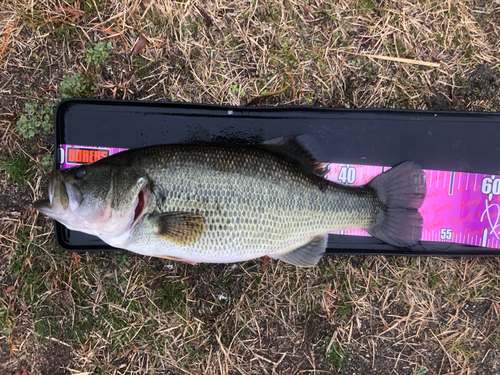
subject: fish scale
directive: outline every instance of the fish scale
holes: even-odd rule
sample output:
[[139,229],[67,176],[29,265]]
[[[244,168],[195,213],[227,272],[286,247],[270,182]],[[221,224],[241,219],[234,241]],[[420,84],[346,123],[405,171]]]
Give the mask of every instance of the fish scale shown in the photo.
[[362,188],[354,189],[328,183],[326,188],[320,189],[315,182],[312,174],[307,174],[292,162],[272,153],[259,149],[233,147],[223,151],[216,147],[178,146],[174,149],[152,148],[145,150],[146,154],[137,156],[133,162],[149,176],[155,189],[155,201],[160,202],[154,212],[175,212],[179,211],[196,212],[205,217],[205,231],[196,243],[187,245],[173,245],[153,234],[151,223],[146,220],[135,228],[125,246],[133,248],[138,252],[151,253],[151,249],[157,249],[157,256],[161,256],[161,250],[168,246],[170,256],[209,262],[248,259],[285,252],[307,243],[313,236],[348,226],[365,227],[370,225],[378,212],[378,201],[373,190]]
[[72,229],[99,236],[104,241],[113,246],[141,254],[191,262],[208,262],[217,263],[243,261],[267,255],[298,266],[311,266],[318,262],[326,248],[327,233],[336,230],[362,227],[376,237],[395,246],[410,246],[420,239],[422,228],[422,216],[417,212],[425,196],[425,175],[416,163],[405,162],[376,177],[364,187],[354,187],[333,183],[321,177],[322,167],[313,157],[304,139],[289,136],[254,146],[203,145],[187,144],[156,146],[122,152],[89,165],[62,171],[53,172],[49,190],[49,201],[34,202],[36,208]]

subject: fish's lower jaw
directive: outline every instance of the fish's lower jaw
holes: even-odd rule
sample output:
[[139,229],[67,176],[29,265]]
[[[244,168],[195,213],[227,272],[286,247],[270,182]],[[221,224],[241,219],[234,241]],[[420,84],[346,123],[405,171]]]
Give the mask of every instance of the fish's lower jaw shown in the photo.
[[[69,212],[56,218],[54,218],[69,229],[81,232],[98,237],[106,243],[107,239],[120,238],[129,235],[132,219],[133,217],[129,215],[127,218],[122,218],[115,212],[110,209],[105,209],[110,214],[105,214],[88,218],[82,217],[76,217],[70,212]],[[103,221],[98,219],[104,217]]]
[[53,210],[52,209],[52,204],[50,201],[44,200],[40,200],[33,203],[34,208],[43,214],[50,217],[50,218],[55,219]]

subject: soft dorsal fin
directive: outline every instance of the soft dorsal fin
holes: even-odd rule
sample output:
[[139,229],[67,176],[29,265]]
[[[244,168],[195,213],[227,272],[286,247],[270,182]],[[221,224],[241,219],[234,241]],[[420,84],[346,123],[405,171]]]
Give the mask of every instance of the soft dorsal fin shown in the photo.
[[299,162],[304,171],[309,173],[312,172],[319,175],[324,175],[326,171],[325,170],[327,164],[319,161],[325,161],[324,152],[318,142],[310,136],[306,134],[296,136],[278,137],[261,143],[258,145],[273,152],[282,155]]
[[169,213],[155,214],[150,216],[150,219],[153,224],[155,235],[159,236],[169,241],[184,245],[192,244],[200,238],[205,228],[205,217],[199,214],[187,212],[167,212]]
[[310,267],[316,265],[321,258],[325,252],[327,244],[328,234],[313,237],[311,241],[304,245],[298,248],[286,253],[277,255],[270,255],[270,257],[276,258],[293,265],[301,267]]

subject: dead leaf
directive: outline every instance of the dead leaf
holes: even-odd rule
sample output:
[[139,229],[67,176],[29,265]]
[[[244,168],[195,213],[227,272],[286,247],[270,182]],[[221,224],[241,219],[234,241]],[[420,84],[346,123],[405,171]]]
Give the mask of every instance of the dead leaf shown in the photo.
[[260,271],[263,272],[265,271],[267,264],[268,266],[269,261],[269,257],[267,255],[261,258],[261,260]]
[[19,365],[17,369],[13,374],[14,375],[32,375],[32,372],[24,365]]
[[134,72],[130,70],[125,69],[123,72],[123,77],[127,80],[131,78],[133,76]]
[[64,15],[70,19],[75,22],[77,22],[85,15],[84,11],[83,11],[69,7],[56,7],[55,10],[56,12]]
[[144,35],[141,35],[139,39],[134,46],[132,54],[134,56],[136,56],[141,53],[146,46],[147,44],[147,40]]
[[211,26],[213,23],[212,19],[210,17],[204,10],[197,6],[196,7],[202,16],[204,20],[205,24],[207,28]]
[[6,288],[4,290],[5,293],[8,294],[15,290],[15,286],[11,285],[13,286],[9,286]]
[[249,101],[246,105],[247,106],[255,105],[259,103],[261,101],[266,98],[280,93],[284,91],[288,87],[286,87],[282,89],[277,91],[272,92],[262,95],[255,97]]
[[85,48],[85,42],[81,40],[78,40],[75,44],[75,46],[77,49],[84,50]]
[[319,19],[317,19],[313,16],[312,12],[307,6],[303,6],[303,8],[305,15],[306,21],[313,25],[317,25],[319,23]]
[[80,255],[79,255],[74,252],[72,252],[72,256],[75,263],[77,269],[79,268],[80,260],[81,259]]
[[8,343],[10,350],[10,355],[14,357],[17,356],[18,352],[18,348],[17,347],[14,343],[14,339],[12,334],[9,336]]

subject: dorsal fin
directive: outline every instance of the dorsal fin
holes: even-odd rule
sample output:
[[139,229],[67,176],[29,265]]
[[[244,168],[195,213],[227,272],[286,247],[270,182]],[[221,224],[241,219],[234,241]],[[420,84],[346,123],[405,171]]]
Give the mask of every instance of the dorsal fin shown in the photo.
[[326,172],[326,163],[320,162],[325,160],[324,153],[321,146],[317,141],[307,134],[301,134],[303,135],[273,138],[273,139],[260,143],[259,146],[278,154],[279,154],[299,162],[304,171],[308,173],[312,172],[318,175],[324,175]]

